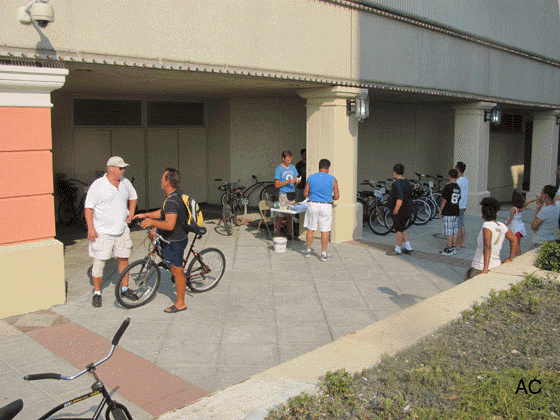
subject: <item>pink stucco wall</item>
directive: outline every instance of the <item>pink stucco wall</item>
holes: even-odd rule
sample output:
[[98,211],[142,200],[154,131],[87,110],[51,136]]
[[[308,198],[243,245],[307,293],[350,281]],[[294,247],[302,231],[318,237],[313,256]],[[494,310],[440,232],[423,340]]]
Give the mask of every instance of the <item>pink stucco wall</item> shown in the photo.
[[53,185],[51,123],[50,108],[8,107],[0,107],[0,245],[19,243],[46,239],[55,237],[55,227]]

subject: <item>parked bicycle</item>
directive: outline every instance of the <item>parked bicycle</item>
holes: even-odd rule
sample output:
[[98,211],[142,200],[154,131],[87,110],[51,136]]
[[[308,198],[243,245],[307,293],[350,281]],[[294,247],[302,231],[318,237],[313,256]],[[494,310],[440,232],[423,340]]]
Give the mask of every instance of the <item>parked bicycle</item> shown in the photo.
[[387,203],[387,181],[374,181],[366,180],[360,185],[369,186],[374,190],[358,191],[358,201],[362,203],[364,212],[364,218],[373,233],[383,236],[388,234],[392,228],[392,224],[391,211]]
[[[130,323],[130,318],[126,318],[121,325],[112,339],[112,345],[108,354],[102,359],[94,363],[90,363],[81,371],[72,376],[64,376],[58,373],[48,373],[32,374],[24,376],[24,380],[30,381],[48,379],[72,381],[86,373],[91,374],[95,380],[91,387],[92,391],[67,401],[58,405],[42,416],[37,420],[46,420],[63,409],[90,398],[101,394],[102,398],[92,417],[80,419],[85,420],[89,419],[98,420],[105,407],[105,419],[110,420],[132,420],[132,416],[126,406],[114,400],[105,386],[96,373],[96,367],[108,360],[112,355],[122,336]],[[0,409],[0,420],[11,420],[23,409],[23,401],[19,399]]]
[[[251,195],[260,189],[259,200],[263,200],[270,201],[274,202],[278,200],[278,193],[274,183],[274,181],[259,181],[256,175],[251,175],[255,182],[247,187],[242,186],[238,183],[235,184],[236,188],[243,197],[246,198],[248,203],[249,203]],[[222,205],[225,203],[226,193],[224,192],[221,197],[221,201]],[[216,181],[223,181],[220,179]]]
[[[60,201],[57,210],[58,221],[64,226],[69,226],[78,222],[83,229],[87,229],[87,224],[85,219],[84,210],[85,201],[89,184],[74,178],[69,178],[64,174],[56,174],[56,182],[57,194]],[[83,193],[79,201],[78,200],[78,193],[81,189]]]
[[[165,264],[161,242],[170,243],[157,233],[149,230],[146,244],[148,253],[146,257],[129,264],[120,275],[115,287],[115,295],[118,302],[125,308],[134,308],[142,306],[151,301],[155,296],[159,286],[161,278],[160,267],[169,271],[169,267]],[[206,232],[206,228],[199,227],[190,246],[184,255],[183,268],[186,279],[186,284],[193,293],[200,293],[208,291],[216,287],[225,272],[226,260],[224,255],[218,248],[207,248],[198,252],[193,248],[196,240],[201,239]],[[122,290],[122,281],[128,276],[128,289],[132,291],[134,295],[124,296]]]
[[[222,196],[222,220],[225,230],[228,235],[232,235],[233,231],[233,226],[240,226],[245,223],[247,215],[247,210],[248,200],[243,196],[243,192],[244,187],[230,182],[219,186],[218,189],[225,192]],[[214,179],[219,182],[223,179]]]

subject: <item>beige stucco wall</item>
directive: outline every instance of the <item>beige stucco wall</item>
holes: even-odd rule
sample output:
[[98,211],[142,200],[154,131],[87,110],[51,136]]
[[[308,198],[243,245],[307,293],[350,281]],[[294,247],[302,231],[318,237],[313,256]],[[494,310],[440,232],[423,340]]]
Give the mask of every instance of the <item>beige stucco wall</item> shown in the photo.
[[370,117],[366,122],[359,125],[358,160],[358,184],[366,179],[373,180],[383,180],[392,177],[392,166],[399,161],[405,165],[405,176],[411,179],[416,179],[415,171],[431,174],[445,174],[453,165],[453,113],[448,106],[433,106],[405,104],[371,103]]
[[[292,151],[294,155],[293,162],[294,166],[300,159],[300,150],[306,147],[306,120],[305,101],[300,98],[258,98],[248,99],[238,98],[231,100],[231,180],[236,181],[241,180],[242,184],[247,186],[252,184],[251,175],[256,175],[261,180],[273,180],[275,168],[280,164],[282,151],[288,149]],[[251,196],[251,204],[256,205],[257,192]]]
[[[99,0],[87,2],[60,0],[52,2],[57,20],[42,30],[18,23],[15,10],[23,4],[18,0],[4,0],[2,5],[5,12],[0,15],[0,53],[3,48],[46,56],[82,58],[132,63],[138,60],[171,60],[186,66],[210,65],[322,77],[328,77],[452,91],[553,104],[560,104],[560,91],[548,87],[560,84],[560,71],[558,67],[449,35],[443,31],[438,31],[324,1],[310,0],[239,0],[199,1],[164,0],[156,2],[145,0]],[[526,49],[539,51],[543,39],[527,41]],[[542,36],[552,33],[540,29],[535,18],[530,29]],[[555,36],[547,36],[547,43],[559,43]],[[435,7],[424,0],[417,7]],[[511,0],[516,5],[525,5],[527,0]],[[500,9],[500,14],[511,15],[510,9]]]
[[[206,127],[168,128],[72,127],[71,114],[71,94],[60,94],[55,96],[53,112],[53,142],[54,170],[88,182],[94,179],[95,171],[104,170],[107,157],[112,154],[119,154],[131,165],[127,170],[126,177],[135,177],[134,185],[139,195],[139,208],[158,206],[162,195],[159,189],[159,173],[167,166],[177,166],[183,175],[182,187],[203,202],[218,203],[221,193],[217,189],[218,183],[213,180],[219,178],[241,182],[246,185],[252,184],[251,175],[256,175],[263,180],[272,180],[275,167],[279,164],[281,151],[290,148],[294,153],[294,163],[300,159],[300,149],[305,147],[305,101],[298,97],[213,99],[206,101]],[[251,204],[256,205],[256,193],[251,198]]]
[[[524,166],[525,139],[523,133],[513,134],[491,133],[490,137],[489,152],[488,185],[488,189],[493,197],[502,202],[510,201],[514,187],[515,181],[512,174],[512,167],[519,165]],[[522,169],[518,176],[520,176],[518,189],[522,190],[523,171]]]
[[65,303],[66,298],[64,276],[63,244],[55,239],[4,246],[0,247],[0,276],[2,288],[0,295],[0,319],[19,314],[36,311],[47,308],[53,305]]

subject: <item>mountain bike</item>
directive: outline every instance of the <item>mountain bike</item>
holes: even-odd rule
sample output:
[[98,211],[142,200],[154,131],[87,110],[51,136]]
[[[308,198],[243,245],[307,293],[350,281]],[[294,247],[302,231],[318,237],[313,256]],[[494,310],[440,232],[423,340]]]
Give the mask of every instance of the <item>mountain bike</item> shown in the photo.
[[[170,270],[164,261],[164,255],[161,242],[170,243],[157,233],[150,230],[146,238],[148,253],[146,257],[129,264],[120,275],[115,287],[115,295],[118,302],[125,308],[134,308],[142,306],[151,301],[155,296],[161,280],[160,268]],[[190,245],[185,251],[183,262],[183,269],[186,279],[186,284],[193,293],[200,293],[208,291],[216,287],[221,279],[225,271],[226,261],[224,254],[217,248],[206,248],[199,252],[194,249],[195,240],[201,239],[206,232],[206,228],[199,227]],[[132,291],[133,295],[124,296],[122,290],[122,281],[128,275],[128,289]]]
[[[115,334],[112,340],[112,345],[108,354],[102,359],[94,363],[90,363],[81,371],[72,376],[64,376],[58,373],[43,373],[26,375],[23,379],[29,381],[48,379],[72,381],[86,373],[91,374],[95,381],[91,387],[92,391],[67,401],[58,405],[42,416],[37,420],[45,420],[51,418],[51,416],[65,408],[100,394],[102,395],[102,399],[96,409],[92,417],[78,419],[72,418],[76,420],[98,419],[106,405],[105,416],[105,420],[132,420],[132,416],[126,406],[114,400],[105,386],[96,373],[96,367],[108,360],[112,355],[122,336],[130,323],[130,318],[126,318]],[[19,412],[23,407],[23,401],[19,399],[0,409],[0,420],[12,420]]]

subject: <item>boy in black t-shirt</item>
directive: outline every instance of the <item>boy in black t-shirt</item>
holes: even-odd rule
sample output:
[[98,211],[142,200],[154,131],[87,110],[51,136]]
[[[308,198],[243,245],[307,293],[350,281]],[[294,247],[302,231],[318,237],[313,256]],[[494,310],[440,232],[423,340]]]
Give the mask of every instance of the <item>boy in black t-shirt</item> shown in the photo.
[[456,182],[458,175],[457,169],[452,169],[448,172],[449,180],[450,181],[444,188],[442,195],[442,201],[438,217],[442,217],[443,233],[447,238],[447,246],[442,250],[438,252],[441,254],[448,255],[452,255],[456,253],[455,243],[457,234],[459,229],[458,223],[460,214],[459,203],[461,195],[460,188]]

